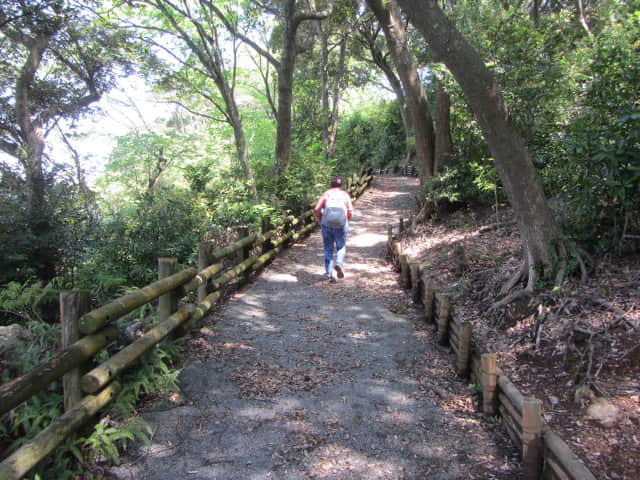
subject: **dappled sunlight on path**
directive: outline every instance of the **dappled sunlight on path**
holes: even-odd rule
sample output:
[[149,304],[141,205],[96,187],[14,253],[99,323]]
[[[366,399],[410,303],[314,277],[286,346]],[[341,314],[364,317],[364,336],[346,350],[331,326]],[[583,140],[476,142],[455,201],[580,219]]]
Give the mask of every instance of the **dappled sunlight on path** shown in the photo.
[[386,226],[407,212],[418,187],[416,179],[383,177],[357,201],[347,245],[345,278],[331,285],[324,278],[322,243],[318,229],[276,259],[255,281],[238,294],[185,345],[185,354],[192,358],[180,377],[184,404],[165,411],[151,411],[143,415],[155,431],[151,448],[137,445],[112,473],[119,479],[338,479],[508,479],[517,474],[517,463],[510,459],[511,452],[503,449],[504,436],[487,428],[487,422],[473,409],[464,384],[455,380],[449,354],[433,345],[418,312],[398,285],[397,275],[386,262]]

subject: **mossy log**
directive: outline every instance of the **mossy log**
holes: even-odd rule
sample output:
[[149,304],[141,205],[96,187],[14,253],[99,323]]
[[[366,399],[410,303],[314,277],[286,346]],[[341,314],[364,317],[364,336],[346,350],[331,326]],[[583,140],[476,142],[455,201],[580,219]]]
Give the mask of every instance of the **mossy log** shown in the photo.
[[211,282],[211,288],[214,292],[219,289],[228,283],[236,278],[245,271],[249,269],[257,260],[257,256],[252,256],[246,260],[224,273],[224,274],[214,278]]
[[222,263],[215,263],[202,270],[193,278],[190,281],[183,285],[178,295],[181,298],[185,296],[190,292],[195,290],[204,285],[215,275],[220,272],[223,268]]
[[189,268],[164,279],[142,288],[132,293],[119,298],[109,303],[82,316],[80,320],[80,331],[86,335],[90,334],[113,321],[162,295],[183,285],[191,280],[197,273],[194,268]]
[[221,296],[221,292],[219,290],[210,294],[201,302],[197,305],[191,314],[188,320],[185,322],[177,329],[178,333],[183,334],[190,329],[211,310],[214,304],[219,300]]
[[292,236],[293,240],[297,240],[301,237],[313,230],[316,226],[316,224],[309,224],[303,228],[298,232],[294,232]]
[[115,381],[96,396],[87,396],[77,405],[53,422],[39,433],[35,437],[5,459],[0,465],[0,478],[4,480],[18,480],[28,473],[35,465],[50,453],[73,432],[88,420],[101,408],[111,401],[120,390],[120,385]]
[[254,243],[259,235],[255,233],[241,239],[230,245],[220,249],[216,249],[212,254],[212,261],[215,262],[220,260],[227,256],[232,254]]
[[194,309],[194,305],[186,305],[173,314],[166,320],[160,323],[135,341],[127,346],[111,357],[106,361],[83,376],[81,380],[81,385],[84,391],[88,393],[94,393],[108,383],[119,373],[126,367],[130,365],[144,353],[167,336],[172,331],[187,320]]
[[[158,315],[159,321],[165,321],[178,307],[178,290],[173,290],[159,297],[158,302]],[[178,263],[176,258],[170,258],[162,257],[158,259],[158,280],[170,277],[178,272]]]
[[0,415],[2,415],[45,388],[52,382],[74,368],[78,367],[100,350],[117,338],[118,332],[116,326],[108,326],[99,332],[81,339],[58,353],[48,360],[35,367],[23,375],[5,384],[0,387]]
[[[61,332],[61,350],[68,348],[81,338],[79,327],[79,318],[84,314],[90,311],[90,292],[85,290],[77,290],[73,291],[66,291],[60,292],[59,297]],[[80,386],[81,368],[77,367],[72,369],[64,375],[62,379],[65,411],[67,411],[80,402],[82,398],[82,391]]]

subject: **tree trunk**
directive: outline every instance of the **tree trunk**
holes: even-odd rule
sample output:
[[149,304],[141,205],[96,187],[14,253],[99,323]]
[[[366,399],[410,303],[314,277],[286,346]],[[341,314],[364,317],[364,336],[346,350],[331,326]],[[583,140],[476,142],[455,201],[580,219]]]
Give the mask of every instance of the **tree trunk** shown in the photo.
[[396,0],[391,0],[387,8],[381,0],[367,0],[368,5],[376,16],[383,29],[399,75],[405,91],[412,116],[414,132],[417,162],[420,173],[420,179],[422,183],[433,174],[434,160],[434,133],[433,124],[425,91],[420,79],[411,53],[408,49],[406,42],[405,33],[399,9]]
[[543,265],[547,274],[552,264],[552,252],[560,230],[547,204],[539,176],[528,154],[527,148],[509,111],[495,79],[478,54],[455,28],[434,0],[398,0],[412,23],[422,34],[431,48],[435,60],[445,63],[460,85],[479,123],[494,159],[497,170],[516,214],[523,246],[524,259],[528,272],[528,290],[532,290],[536,280],[538,266]]
[[533,0],[530,9],[530,17],[533,23],[537,26],[539,18],[539,14],[540,0]]
[[436,175],[441,167],[450,164],[452,151],[452,143],[450,129],[450,101],[448,93],[444,89],[441,83],[436,80],[436,129],[435,144],[434,167],[434,175]]
[[320,26],[321,52],[322,56],[321,73],[321,94],[322,116],[322,140],[325,157],[328,157],[329,149],[329,88],[328,71],[329,61],[328,34]]
[[[257,52],[268,60],[276,69],[278,73],[278,108],[276,114],[276,140],[274,166],[274,172],[277,178],[287,170],[289,165],[292,136],[292,118],[291,110],[293,102],[293,79],[296,57],[298,53],[312,46],[311,42],[307,42],[307,46],[296,46],[296,34],[301,22],[308,20],[323,20],[330,14],[333,8],[333,1],[330,1],[328,7],[322,11],[316,11],[296,12],[296,0],[284,0],[282,7],[282,25],[283,43],[280,61],[276,60],[268,51],[257,44],[249,37],[240,33],[220,9],[215,6],[212,2],[208,2],[208,6],[223,22],[229,31],[245,42]],[[311,28],[310,40],[313,36],[314,28]],[[314,7],[313,2],[309,3]]]
[[274,172],[277,178],[288,169],[289,164],[292,136],[292,116],[291,112],[293,100],[293,78],[296,55],[296,35],[297,25],[295,21],[295,0],[285,0],[284,5],[283,40],[282,54],[278,67],[278,103],[276,137]]
[[585,31],[589,37],[593,36],[589,26],[586,19],[583,0],[576,0],[576,13],[578,20],[578,22]]
[[49,37],[45,35],[32,38],[28,43],[29,49],[29,56],[25,62],[16,83],[15,99],[17,120],[20,130],[23,151],[18,156],[25,170],[28,217],[30,223],[29,228],[35,239],[36,244],[32,251],[33,261],[39,265],[38,277],[48,280],[55,277],[58,254],[57,250],[48,238],[52,230],[51,218],[48,211],[45,192],[46,188],[44,172],[42,161],[45,145],[45,137],[40,119],[32,120],[32,105],[37,104],[32,97],[32,88],[40,62],[49,45]]
[[257,198],[258,194],[252,170],[249,162],[248,147],[241,119],[235,100],[232,95],[232,101],[227,104],[229,118],[233,129],[238,159],[244,170],[246,180],[254,198]]
[[[155,6],[163,14],[190,49],[198,58],[204,67],[208,75],[216,85],[224,103],[224,108],[220,107],[227,121],[233,130],[238,160],[243,168],[247,183],[254,197],[258,197],[253,175],[248,158],[248,148],[241,118],[235,98],[233,88],[225,71],[224,63],[218,41],[218,35],[216,27],[211,23],[207,24],[211,32],[206,31],[204,26],[195,18],[184,13],[186,17],[195,27],[197,34],[192,37],[180,24],[175,18],[174,13],[166,3],[159,0],[148,0],[150,4]],[[211,5],[201,2],[203,9],[210,7],[216,15],[224,19],[222,13]]]
[[406,159],[408,160],[411,156],[411,139],[413,136],[413,127],[411,114],[408,108],[401,82],[396,75],[392,67],[387,61],[387,57],[381,50],[376,43],[376,33],[369,31],[369,29],[363,29],[360,34],[363,40],[370,52],[373,63],[383,72],[396,96],[405,132],[407,151]]
[[328,138],[328,153],[331,154],[335,153],[339,122],[339,110],[340,98],[342,90],[342,81],[344,77],[345,66],[347,45],[347,35],[345,34],[341,40],[340,45],[338,66],[336,71],[332,98],[332,111],[329,119]]

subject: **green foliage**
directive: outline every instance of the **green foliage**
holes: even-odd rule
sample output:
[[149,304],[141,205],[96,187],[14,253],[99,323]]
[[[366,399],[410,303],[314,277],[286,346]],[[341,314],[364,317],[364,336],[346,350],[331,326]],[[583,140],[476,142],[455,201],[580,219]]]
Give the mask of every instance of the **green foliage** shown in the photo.
[[187,263],[194,260],[200,239],[205,228],[208,216],[201,201],[190,194],[166,187],[153,196],[145,195],[138,198],[136,202],[113,213],[111,218],[104,221],[101,235],[89,260],[82,266],[79,276],[90,290],[102,289],[107,292],[115,284],[142,286],[155,280],[158,257],[176,257],[179,263]]
[[563,155],[544,172],[550,178],[558,193],[569,201],[571,215],[566,218],[566,226],[582,242],[600,250],[622,252],[634,246],[624,235],[634,228],[637,234],[640,228],[637,219],[640,208],[640,107],[638,100],[640,92],[640,12],[636,11],[620,18],[619,22],[609,25],[586,49],[591,60],[587,63],[582,74],[585,84],[584,92],[580,98],[580,108],[569,124],[562,143]]
[[373,104],[358,110],[342,122],[340,126],[335,156],[340,170],[351,171],[357,170],[364,165],[379,168],[385,168],[397,163],[406,156],[406,136],[397,102],[381,101],[377,104]]
[[134,369],[125,374],[121,380],[122,390],[110,406],[110,410],[114,412],[119,416],[126,417],[136,410],[137,402],[142,398],[162,402],[166,402],[170,393],[179,391],[177,384],[179,371],[172,367],[173,363],[182,351],[178,343],[171,340],[165,340],[161,345],[146,352]]
[[[25,325],[34,320],[47,321],[51,321],[52,317],[51,312],[56,310],[59,292],[58,281],[54,280],[46,284],[39,280],[32,280],[22,283],[14,282],[10,282],[0,289],[0,309],[3,313],[0,318],[7,316],[7,323],[12,323],[13,320],[18,319],[18,323]],[[0,321],[1,324],[6,322]]]
[[126,449],[128,442],[137,439],[147,446],[150,444],[150,438],[153,432],[148,424],[139,417],[132,417],[123,422],[115,422],[107,415],[100,422],[96,424],[91,434],[85,438],[79,438],[67,447],[80,464],[84,465],[85,470],[96,464],[97,459],[111,463],[120,464],[120,451]]
[[[317,201],[317,197],[321,194],[321,190],[328,188],[329,180],[336,172],[331,161],[325,160],[322,147],[319,142],[310,146],[303,155],[296,155],[292,157],[290,167],[280,180],[279,184],[280,198],[284,201],[282,208],[299,215]],[[347,170],[339,172],[346,176]]]
[[[518,124],[534,163],[540,169],[548,196],[560,198],[565,206],[562,218],[566,232],[584,246],[601,251],[621,253],[637,247],[637,242],[624,235],[640,233],[638,218],[639,204],[640,108],[638,104],[640,79],[640,26],[638,9],[640,2],[622,2],[608,1],[587,5],[591,37],[577,19],[575,8],[557,4],[555,8],[542,7],[538,22],[533,24],[525,3],[510,6],[495,0],[457,2],[452,12],[457,24],[491,67],[507,100],[511,114]],[[452,108],[453,138],[460,157],[476,161],[479,148],[485,148],[456,89],[447,82],[453,95]]]
[[0,259],[0,284],[12,281],[22,282],[32,277],[50,280],[56,274],[49,269],[50,263],[56,263],[60,257],[60,249],[56,248],[64,234],[63,219],[59,214],[57,206],[71,193],[66,189],[54,189],[55,179],[53,174],[45,176],[45,188],[50,192],[49,200],[39,212],[31,212],[28,208],[28,193],[24,182],[19,174],[7,168],[2,168],[0,172],[0,242],[4,251]]
[[[13,409],[12,414],[0,423],[0,449],[12,452],[62,414],[62,404],[61,383],[57,381],[51,384],[43,391],[32,397],[26,402]],[[30,319],[22,323],[29,333],[29,339],[24,341],[15,339],[11,347],[0,353],[0,382],[3,384],[25,373],[42,362],[47,360],[59,350],[60,324],[48,324],[36,319]],[[18,285],[14,284],[2,291],[2,309],[6,306],[27,311],[45,295],[43,287],[39,284],[28,286],[22,294],[16,296]]]
[[298,214],[308,209],[313,202],[317,199],[320,189],[328,187],[329,180],[334,173],[335,161],[325,159],[322,145],[317,142],[310,142],[304,151],[294,150],[291,156],[289,168],[277,179],[273,174],[273,163],[262,163],[256,166],[254,172],[256,174],[258,189],[265,201],[255,206],[261,216],[273,213],[278,215],[284,212]]
[[477,163],[458,162],[455,166],[445,166],[439,174],[428,179],[423,186],[425,202],[433,204],[436,208],[447,205],[451,206],[473,204],[490,204],[495,198],[497,188],[501,199],[505,195],[498,183],[497,173],[492,164],[481,165]]
[[[86,436],[81,435],[70,438],[48,459],[36,467],[30,476],[34,478],[66,478],[91,475],[99,462],[118,463],[121,451],[126,447],[128,442],[137,439],[148,445],[152,432],[148,424],[135,415],[139,400],[143,397],[146,401],[166,402],[170,393],[178,391],[177,380],[179,372],[173,364],[182,352],[180,345],[173,340],[167,340],[146,353],[137,364],[119,379],[123,387],[121,391],[109,405],[101,420],[87,431]],[[9,417],[0,424],[0,447],[7,453],[13,452],[63,413],[63,399],[60,381],[55,381],[46,389],[14,409]],[[33,339],[27,344],[21,344],[11,358],[2,359],[2,383],[25,372],[48,358],[58,350],[57,340],[60,336],[59,325],[51,326],[33,320],[27,325]],[[106,354],[102,351],[100,356],[104,361]]]

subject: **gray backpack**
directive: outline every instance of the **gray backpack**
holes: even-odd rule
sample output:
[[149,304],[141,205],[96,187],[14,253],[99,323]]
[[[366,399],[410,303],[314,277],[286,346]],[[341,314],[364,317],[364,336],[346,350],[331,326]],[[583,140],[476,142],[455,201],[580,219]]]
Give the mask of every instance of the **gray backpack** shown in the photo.
[[323,223],[326,226],[332,228],[343,228],[347,221],[347,212],[344,199],[344,193],[340,190],[333,190],[328,192],[324,206]]

